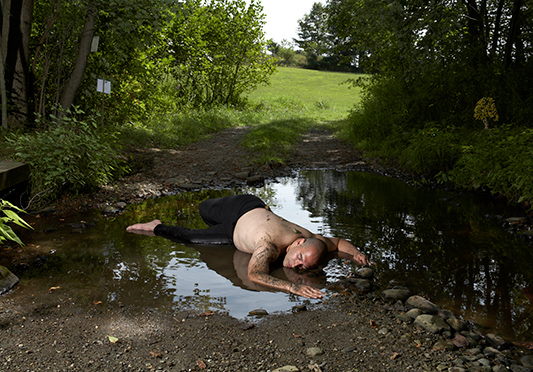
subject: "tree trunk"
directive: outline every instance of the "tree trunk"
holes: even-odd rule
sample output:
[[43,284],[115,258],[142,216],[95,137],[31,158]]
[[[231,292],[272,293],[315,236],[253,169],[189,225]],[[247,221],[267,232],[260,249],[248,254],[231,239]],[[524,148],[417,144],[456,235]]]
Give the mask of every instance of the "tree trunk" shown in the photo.
[[60,102],[63,109],[66,110],[73,104],[76,92],[80,85],[83,79],[87,64],[88,57],[90,53],[92,40],[94,34],[97,15],[97,9],[93,6],[89,6],[87,13],[84,27],[79,44],[78,55],[71,75],[65,86],[61,96]]
[[22,123],[28,123],[32,117],[31,92],[31,77],[29,69],[29,47],[30,35],[33,12],[33,0],[20,0],[16,1],[4,0],[2,3],[2,17],[3,21],[2,30],[2,51],[6,53],[4,55],[5,61],[5,79],[7,95],[13,108],[8,119],[10,125]]
[[508,37],[506,42],[505,57],[505,66],[510,67],[512,63],[513,59],[513,46],[516,46],[515,60],[519,61],[523,58],[520,54],[523,50],[519,41],[520,29],[520,19],[522,3],[522,0],[514,0],[513,5],[512,17],[509,28],[509,32]]

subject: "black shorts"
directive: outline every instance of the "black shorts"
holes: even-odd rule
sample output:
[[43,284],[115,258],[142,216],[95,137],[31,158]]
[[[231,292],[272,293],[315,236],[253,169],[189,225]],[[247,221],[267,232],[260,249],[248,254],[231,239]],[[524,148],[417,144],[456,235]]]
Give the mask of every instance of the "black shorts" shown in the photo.
[[259,198],[253,195],[235,195],[222,198],[204,200],[199,206],[199,211],[202,218],[210,228],[199,230],[194,230],[178,226],[157,225],[154,231],[155,235],[164,237],[170,239],[174,239],[189,243],[198,244],[220,244],[224,245],[233,244],[233,234],[235,226],[239,218],[249,211],[258,208],[265,208],[266,204]]

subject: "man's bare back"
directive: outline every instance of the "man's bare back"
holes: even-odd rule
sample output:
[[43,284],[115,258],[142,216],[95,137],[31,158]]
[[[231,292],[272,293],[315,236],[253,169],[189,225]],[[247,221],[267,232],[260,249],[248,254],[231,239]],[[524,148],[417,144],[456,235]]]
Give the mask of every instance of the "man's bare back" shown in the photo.
[[288,246],[298,238],[305,237],[312,237],[313,234],[299,226],[287,221],[265,208],[258,208],[250,211],[241,216],[235,227],[233,239],[235,247],[239,250],[251,254],[259,247],[267,243],[271,243],[279,250],[279,254],[284,254]]

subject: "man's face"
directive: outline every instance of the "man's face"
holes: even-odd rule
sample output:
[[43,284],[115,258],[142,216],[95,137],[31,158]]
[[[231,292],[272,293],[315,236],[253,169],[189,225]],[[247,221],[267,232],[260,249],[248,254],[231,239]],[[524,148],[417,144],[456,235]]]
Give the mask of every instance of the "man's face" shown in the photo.
[[305,246],[305,238],[300,238],[291,244],[287,249],[287,251],[283,261],[283,266],[285,267],[297,269],[309,269],[314,267],[318,265],[318,255],[315,249],[311,249]]

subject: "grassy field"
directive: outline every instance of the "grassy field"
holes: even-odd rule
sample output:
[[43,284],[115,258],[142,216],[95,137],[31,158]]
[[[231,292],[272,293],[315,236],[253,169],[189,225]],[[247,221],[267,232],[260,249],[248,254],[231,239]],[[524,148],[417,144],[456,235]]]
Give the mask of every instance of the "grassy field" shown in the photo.
[[316,126],[326,126],[334,130],[340,129],[339,124],[360,99],[360,88],[354,88],[350,82],[364,75],[357,74],[329,72],[280,67],[272,77],[270,85],[260,87],[247,96],[248,105],[243,108],[217,107],[206,110],[193,110],[172,114],[166,117],[158,117],[156,121],[120,129],[123,143],[133,142],[132,147],[144,147],[151,146],[165,148],[172,148],[192,142],[223,129],[238,126],[248,126],[252,127],[243,142],[244,146],[253,150],[260,162],[282,161],[300,136],[310,128]]
[[274,105],[278,102],[287,103],[294,108],[294,111],[299,111],[307,117],[320,121],[339,120],[345,118],[349,111],[360,98],[360,89],[353,87],[350,81],[364,76],[360,74],[333,72],[329,72],[283,67],[278,67],[276,72],[271,78],[271,85],[260,87],[247,96],[252,102],[260,103],[270,106]]

